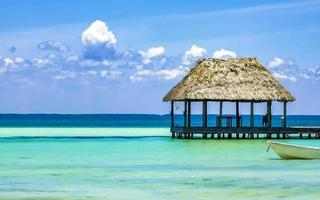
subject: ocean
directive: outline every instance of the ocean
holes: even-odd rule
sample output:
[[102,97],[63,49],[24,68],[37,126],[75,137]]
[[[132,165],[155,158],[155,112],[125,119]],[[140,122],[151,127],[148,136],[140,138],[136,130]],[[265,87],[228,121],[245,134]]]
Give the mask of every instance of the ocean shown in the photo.
[[[320,180],[318,175],[319,160],[282,160],[271,150],[266,154],[267,145],[265,140],[180,140],[170,138],[169,126],[171,118],[167,115],[23,115],[1,114],[0,119],[0,199],[108,199],[112,200],[135,199],[249,199],[317,199],[320,195]],[[320,126],[320,116],[288,116],[288,123],[292,126]],[[320,140],[281,140],[290,143],[306,145],[320,146]],[[201,124],[201,115],[193,116],[194,125]],[[274,116],[274,125],[281,124],[280,116]],[[243,124],[248,124],[249,116],[244,116]],[[182,116],[177,116],[176,123],[182,123]],[[260,123],[261,116],[256,116],[256,124]],[[214,115],[210,122],[214,124]]]

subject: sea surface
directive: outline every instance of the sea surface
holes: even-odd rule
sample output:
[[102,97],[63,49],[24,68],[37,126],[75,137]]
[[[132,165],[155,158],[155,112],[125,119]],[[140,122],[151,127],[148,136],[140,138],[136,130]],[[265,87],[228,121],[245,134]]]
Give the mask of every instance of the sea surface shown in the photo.
[[[0,199],[103,199],[118,200],[131,199],[135,200],[146,199],[191,199],[320,199],[320,177],[319,172],[320,160],[281,160],[272,150],[265,152],[268,146],[265,140],[179,140],[170,138],[169,126],[170,120],[169,115],[13,115],[1,114],[0,119]],[[288,121],[291,126],[320,126],[320,116],[289,116]],[[305,145],[320,146],[320,140],[281,140],[285,142]],[[194,116],[194,125],[201,125],[201,116]],[[281,122],[280,116],[274,116],[274,124]],[[176,123],[182,123],[182,116],[177,116]],[[256,116],[256,125],[260,123],[261,116]],[[248,124],[248,117],[244,116],[244,124]],[[213,125],[215,116],[211,116]]]

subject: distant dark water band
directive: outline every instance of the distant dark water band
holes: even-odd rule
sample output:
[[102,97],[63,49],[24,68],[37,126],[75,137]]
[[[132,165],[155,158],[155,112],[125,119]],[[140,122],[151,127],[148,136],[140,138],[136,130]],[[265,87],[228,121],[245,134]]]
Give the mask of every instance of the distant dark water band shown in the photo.
[[[16,127],[27,128],[39,127],[48,128],[52,127],[59,128],[108,128],[106,127],[115,128],[122,128],[126,127],[131,128],[148,128],[153,127],[158,128],[170,126],[170,115],[158,115],[136,114],[87,114],[83,115],[55,114],[0,114],[0,127],[4,128],[7,127]],[[300,115],[289,115],[287,119],[288,126],[320,126],[320,116],[312,115],[314,116]],[[191,117],[193,126],[202,126],[202,115],[195,114]],[[273,126],[281,126],[281,115],[273,115],[272,122]],[[216,119],[217,115],[211,114],[208,117],[208,126],[216,126]],[[175,124],[179,125],[183,125],[184,120],[182,115],[179,114],[175,116]],[[245,127],[250,125],[250,115],[242,115],[243,119],[242,123]],[[256,126],[261,126],[263,115],[255,115],[254,122]]]
[[170,136],[11,136],[7,137],[7,136],[5,137],[0,137],[0,141],[3,140],[18,140],[22,139],[24,140],[43,139],[55,139],[60,140],[71,139],[69,140],[76,139],[86,140],[91,139],[131,139],[158,138],[170,138]]

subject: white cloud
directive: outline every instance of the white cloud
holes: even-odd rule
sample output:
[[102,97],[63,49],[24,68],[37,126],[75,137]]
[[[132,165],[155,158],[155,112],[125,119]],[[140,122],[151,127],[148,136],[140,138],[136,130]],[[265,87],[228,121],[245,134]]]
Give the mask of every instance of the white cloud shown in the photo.
[[50,65],[50,60],[47,58],[36,58],[31,60],[33,66],[42,69],[40,68],[44,68],[48,67],[49,63]]
[[223,49],[222,49],[215,51],[213,54],[213,58],[222,59],[236,58],[237,56],[237,54],[235,52]]
[[50,50],[60,52],[66,52],[70,50],[70,49],[67,45],[62,43],[58,41],[52,40],[46,40],[48,41],[44,41],[38,44],[37,47],[40,50]]
[[72,56],[68,56],[66,59],[67,62],[75,62],[79,61],[79,56],[77,55],[70,55]]
[[15,64],[13,60],[10,58],[4,58],[3,62],[4,60],[4,66],[13,66]]
[[284,79],[288,80],[292,82],[296,82],[297,80],[297,78],[293,76],[279,72],[274,72],[273,74],[275,78],[280,79]]
[[92,67],[96,67],[100,65],[100,62],[92,59],[86,59],[88,60],[84,60],[80,62],[80,65],[83,66]]
[[107,77],[108,73],[108,71],[106,70],[101,70],[100,72],[100,76],[104,78]]
[[98,61],[93,59],[84,59],[86,60],[82,60],[79,62],[80,66],[91,67],[106,66],[112,66],[112,62],[111,62],[107,60]]
[[100,76],[103,78],[116,79],[122,74],[122,72],[117,70],[109,70],[111,71],[105,70],[101,70],[100,72]]
[[90,71],[81,72],[80,75],[87,76],[96,76],[97,75],[97,71],[92,70],[88,70]]
[[115,79],[119,78],[119,76],[123,73],[121,71],[117,70],[111,70],[109,74],[110,74],[109,77],[111,79]]
[[16,57],[14,61],[15,61],[16,64],[20,64],[24,62],[24,59],[21,57]]
[[309,79],[320,80],[320,67],[311,67],[307,69],[303,75],[306,79]]
[[115,45],[117,41],[115,36],[112,31],[109,30],[109,28],[105,22],[98,20],[97,20],[91,24],[85,31],[83,31],[81,38],[82,43],[84,46],[88,46],[101,45],[101,44],[106,45]]
[[76,77],[76,73],[73,71],[61,71],[59,75],[53,76],[53,79],[60,80],[71,78],[75,78]]
[[115,47],[117,41],[115,36],[112,31],[109,30],[109,28],[105,22],[98,20],[97,20],[91,24],[87,29],[83,31],[81,38],[82,43],[84,47],[84,51],[83,55],[85,58],[98,60],[111,59],[115,59],[117,55],[117,53]]
[[165,52],[165,48],[161,46],[157,47],[152,47],[150,48],[146,51],[139,51],[139,53],[143,58],[144,59],[143,62],[144,64],[148,64],[151,63],[151,59],[157,57],[162,56]]
[[188,49],[185,53],[182,59],[182,64],[186,65],[190,65],[194,60],[195,62],[195,59],[198,59],[204,57],[207,53],[206,49],[199,47],[196,45],[192,45],[192,46],[189,50]]
[[306,74],[301,74],[301,77],[306,79],[310,79],[310,76]]
[[106,66],[110,66],[112,63],[111,62],[107,60],[103,60],[101,63],[101,65]]
[[299,66],[295,64],[292,60],[279,57],[274,57],[274,58],[270,60],[267,64],[267,66],[271,72],[276,78],[280,79],[284,79],[288,80],[292,82],[296,82],[298,78],[302,78],[309,79],[308,75],[306,74],[305,69],[300,68]]
[[274,57],[273,59],[268,62],[268,67],[270,68],[277,67],[281,65],[285,64],[285,63],[284,59],[278,57]]
[[181,75],[185,75],[189,68],[188,68],[181,66],[171,69],[159,69],[161,70],[144,69],[140,64],[139,68],[137,65],[137,70],[134,74],[129,77],[130,80],[134,82],[142,81],[143,79],[153,77],[161,79],[170,80],[175,78]]

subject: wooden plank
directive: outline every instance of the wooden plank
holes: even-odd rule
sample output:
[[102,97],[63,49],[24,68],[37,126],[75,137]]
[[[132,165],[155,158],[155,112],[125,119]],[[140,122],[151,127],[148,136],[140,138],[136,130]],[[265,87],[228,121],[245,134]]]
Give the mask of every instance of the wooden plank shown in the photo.
[[203,101],[203,127],[207,127],[207,101]]
[[174,125],[174,101],[171,101],[171,127],[175,126]]
[[240,127],[240,123],[239,116],[240,115],[239,112],[239,101],[237,101],[236,104],[236,127],[239,128]]
[[254,102],[250,102],[250,127],[254,127]]
[[220,101],[219,114],[219,118],[217,126],[220,127],[222,127],[222,121],[223,107],[223,103],[224,102]]
[[191,102],[192,101],[188,100],[188,116],[187,114],[188,118],[188,125],[187,123],[188,127],[191,127]]
[[283,102],[283,126],[282,124],[283,128],[286,128],[287,124],[287,102],[285,102],[287,101]]
[[188,126],[187,125],[187,108],[188,110],[187,105],[188,105],[186,100],[185,102],[184,100],[184,114],[183,112],[184,120],[184,127]]
[[267,112],[268,122],[267,127],[270,128],[272,127],[272,109],[271,111],[272,107],[272,103],[273,102],[269,101],[267,103]]

